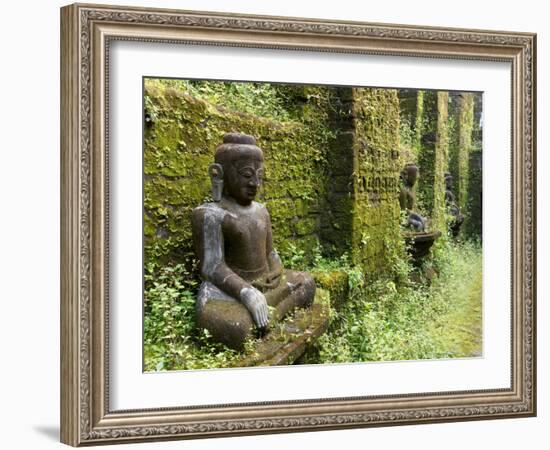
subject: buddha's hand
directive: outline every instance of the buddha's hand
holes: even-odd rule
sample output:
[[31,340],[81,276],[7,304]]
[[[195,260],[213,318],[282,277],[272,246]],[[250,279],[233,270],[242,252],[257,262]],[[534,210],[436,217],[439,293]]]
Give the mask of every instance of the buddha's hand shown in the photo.
[[250,287],[245,287],[240,292],[240,300],[250,312],[254,321],[258,328],[265,328],[267,325],[269,320],[268,313],[268,305],[265,296],[257,289]]

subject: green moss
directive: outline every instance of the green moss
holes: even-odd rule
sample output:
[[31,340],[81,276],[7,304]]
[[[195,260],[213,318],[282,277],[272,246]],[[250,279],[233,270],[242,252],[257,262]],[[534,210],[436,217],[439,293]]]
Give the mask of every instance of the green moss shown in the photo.
[[399,101],[396,90],[359,88],[354,90],[355,141],[354,152],[355,156],[353,178],[354,182],[352,252],[353,262],[363,267],[365,272],[371,276],[378,273],[392,271],[399,259],[404,259],[404,245],[401,236],[399,223],[400,209],[398,201],[398,185],[399,175],[403,165],[403,161],[399,154]]
[[342,270],[334,270],[330,271],[318,270],[314,270],[312,273],[318,287],[324,289],[330,293],[330,301],[332,306],[337,309],[341,308],[348,298],[349,286],[348,274]]
[[[144,182],[144,205],[147,218],[145,233],[146,259],[180,262],[190,269],[194,263],[190,222],[191,210],[210,198],[210,184],[206,171],[225,132],[236,131],[254,135],[265,156],[265,181],[258,200],[265,203],[270,212],[274,234],[274,245],[281,252],[302,252],[304,260],[311,262],[316,247],[321,241],[329,254],[334,249],[338,256],[349,251],[355,263],[361,265],[366,273],[374,274],[393,270],[399,258],[404,258],[404,249],[399,227],[398,182],[403,160],[399,154],[399,102],[396,90],[361,88],[332,88],[309,86],[276,86],[271,88],[288,112],[271,117],[251,114],[255,109],[245,108],[246,113],[230,109],[237,101],[223,107],[210,102],[220,88],[203,91],[196,86],[188,91],[184,84],[145,80],[146,114],[151,119],[145,130]],[[334,110],[334,104],[341,104],[342,108]],[[287,121],[273,120],[284,116]],[[192,97],[189,92],[205,97]]]
[[[213,160],[213,156],[225,133],[235,131],[254,135],[264,152],[265,162],[265,182],[258,201],[265,203],[271,214],[275,244],[279,245],[287,238],[302,246],[306,254],[311,255],[319,237],[310,236],[319,231],[313,215],[319,213],[319,198],[324,195],[326,183],[324,166],[327,140],[330,133],[322,130],[324,113],[317,108],[309,108],[299,121],[281,122],[268,118],[231,110],[192,96],[178,83],[149,79],[145,81],[146,116],[151,119],[145,130],[144,153],[144,204],[146,219],[144,232],[147,260],[183,262],[186,267],[191,267],[194,261],[191,236],[190,218],[192,209],[210,199],[210,182],[207,175],[207,167]],[[323,101],[323,87],[307,93],[315,105]]]
[[435,148],[434,169],[433,178],[434,176],[433,221],[432,229],[442,231],[444,236],[447,229],[447,224],[445,200],[445,187],[444,174],[448,169],[448,151],[449,143],[448,120],[448,109],[449,97],[448,92],[437,92],[437,109],[438,113],[437,128],[437,135]]
[[313,218],[305,218],[299,220],[294,224],[294,228],[298,236],[302,236],[314,233],[318,227],[317,220]]
[[144,236],[149,239],[154,237],[156,235],[157,229],[157,225],[155,221],[148,215],[144,213],[144,224],[143,222],[144,230]]
[[431,217],[433,212],[434,196],[434,173],[435,153],[437,129],[437,91],[425,91],[423,95],[423,100],[422,131],[420,139],[417,160],[419,168],[419,179],[417,185],[417,205],[424,215]]
[[474,99],[472,93],[464,93],[461,105],[459,119],[459,141],[458,164],[458,194],[457,198],[459,206],[464,210],[467,205],[469,182],[469,161],[472,148],[473,117],[474,107]]
[[416,114],[415,121],[415,157],[417,158],[421,143],[421,139],[423,134],[424,128],[424,90],[418,90],[417,93]]

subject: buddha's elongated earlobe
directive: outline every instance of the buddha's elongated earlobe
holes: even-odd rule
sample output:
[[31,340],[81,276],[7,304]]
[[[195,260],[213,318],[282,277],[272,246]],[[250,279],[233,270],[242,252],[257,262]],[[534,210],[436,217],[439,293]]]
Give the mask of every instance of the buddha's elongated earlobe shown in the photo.
[[224,174],[222,165],[216,163],[212,163],[209,167],[208,171],[211,179],[212,185],[212,195],[214,202],[218,202],[221,200],[223,191],[223,176]]

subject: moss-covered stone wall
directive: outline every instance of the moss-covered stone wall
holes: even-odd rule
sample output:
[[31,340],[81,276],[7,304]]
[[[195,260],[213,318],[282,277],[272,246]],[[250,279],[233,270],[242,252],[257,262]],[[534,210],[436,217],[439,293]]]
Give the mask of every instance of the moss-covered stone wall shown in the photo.
[[468,200],[469,180],[469,174],[470,154],[472,150],[473,120],[474,116],[474,102],[473,93],[462,93],[460,100],[460,104],[458,122],[458,128],[459,140],[457,164],[458,168],[457,172],[458,178],[457,186],[458,190],[457,200],[460,208],[466,209]]
[[322,248],[330,257],[347,253],[370,274],[389,271],[405,253],[400,227],[400,210],[398,201],[399,175],[404,163],[399,146],[399,101],[396,90],[361,88],[338,88],[307,86],[294,86],[283,91],[284,97],[295,108],[288,114],[295,119],[283,121],[221,107],[157,80],[148,80],[145,84],[144,201],[145,262],[163,263],[169,261],[182,263],[192,270],[195,258],[192,246],[190,219],[192,209],[210,199],[210,182],[206,171],[225,132],[236,131],[254,135],[265,156],[265,177],[259,200],[265,203],[271,215],[276,248],[285,256],[300,255],[307,260],[314,256],[316,248]]
[[448,171],[449,147],[449,137],[448,114],[449,94],[445,91],[437,92],[437,127],[435,148],[433,178],[434,182],[433,192],[434,192],[432,209],[433,217],[432,229],[444,232],[447,230],[447,223],[445,199],[445,185],[444,174]]
[[458,204],[465,219],[461,232],[470,237],[481,237],[481,190],[482,186],[481,179],[481,131],[480,124],[482,95],[478,93],[464,92],[455,92],[450,95],[451,99],[449,114],[450,137],[449,158],[449,170],[453,177],[453,190]]
[[452,124],[453,117],[449,115],[449,93],[445,91],[406,91],[400,93],[401,103],[401,113],[412,127],[413,135],[413,152],[408,154],[410,161],[405,162],[415,162],[419,167],[419,180],[417,184],[417,208],[431,220],[430,229],[435,230],[445,230],[446,226],[444,173],[449,169],[450,154],[449,147],[453,145],[454,135]]
[[207,102],[190,96],[180,90],[168,88],[153,81],[145,84],[145,113],[146,119],[144,145],[144,218],[145,260],[185,262],[190,268],[194,259],[190,221],[192,209],[210,198],[210,181],[207,175],[207,167],[213,160],[215,149],[221,143],[224,132],[237,131],[254,135],[265,156],[265,181],[259,200],[266,203],[271,215],[276,248],[283,251],[290,245],[310,256],[319,242],[320,204],[325,188],[323,151],[310,129],[302,124],[293,122],[284,123],[219,108]]
[[417,185],[417,199],[418,205],[424,214],[430,217],[433,215],[434,195],[434,179],[435,159],[437,135],[437,121],[438,117],[437,100],[437,91],[424,91],[422,98],[422,115],[420,133],[419,131],[420,138],[417,161],[419,168],[419,179]]
[[459,131],[458,133],[460,118],[460,113],[462,101],[461,94],[460,92],[451,92],[449,95],[448,121],[449,125],[449,153],[448,170],[451,174],[453,178],[453,185],[452,189],[455,196],[458,195],[458,181],[459,177],[458,172],[459,144]]
[[432,220],[432,228],[442,231],[446,229],[445,219],[444,196],[445,186],[443,174],[448,170],[453,176],[453,191],[466,221],[461,229],[469,236],[481,237],[481,163],[482,129],[481,125],[482,93],[410,90],[399,90],[400,113],[406,128],[400,130],[410,141],[405,149],[405,155],[420,166],[420,176],[417,188],[417,203],[420,210]]
[[407,163],[418,162],[418,158],[420,150],[422,137],[425,131],[424,120],[424,97],[425,91],[412,89],[400,89],[398,92],[400,112],[400,118],[401,140],[400,144],[404,159]]
[[476,237],[481,240],[482,238],[482,154],[481,147],[477,147],[469,154],[469,178],[468,205],[466,218],[464,226],[464,231],[467,236]]
[[418,157],[418,154],[421,143],[422,136],[424,128],[424,90],[418,90],[416,94],[416,112],[415,123],[415,144],[416,154]]
[[481,239],[482,235],[482,188],[483,184],[482,173],[482,165],[483,131],[482,127],[483,105],[483,97],[481,93],[474,93],[473,98],[472,148],[469,157],[469,171],[467,208],[468,214],[466,218],[464,229],[466,235],[476,237]]
[[328,119],[328,125],[334,134],[326,155],[328,179],[325,197],[323,203],[323,212],[321,226],[321,239],[325,254],[334,257],[338,257],[345,253],[349,254],[352,246],[353,222],[353,184],[355,126],[353,114],[353,88],[340,87],[330,90],[330,105]]
[[399,150],[399,99],[396,90],[359,88],[353,90],[354,145],[354,172],[353,231],[352,243],[354,261],[364,267],[366,273],[371,274],[386,270],[394,265],[398,258],[404,258],[404,249],[400,226],[400,209],[398,200],[399,178],[403,163]]

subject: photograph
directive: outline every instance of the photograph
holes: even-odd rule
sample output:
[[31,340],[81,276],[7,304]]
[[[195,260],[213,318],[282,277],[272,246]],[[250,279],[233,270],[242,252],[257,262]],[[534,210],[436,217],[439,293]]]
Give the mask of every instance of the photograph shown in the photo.
[[447,6],[441,1],[145,0],[74,3],[58,0],[3,3],[2,43],[2,211],[2,364],[3,448],[7,450],[59,450],[77,447],[148,450],[379,450],[539,450],[548,447],[550,423],[550,300],[549,252],[550,206],[543,198],[550,189],[550,126],[550,33],[548,8],[543,1],[501,2],[462,0]]
[[524,31],[497,31],[436,21],[425,27],[420,20],[396,22],[281,16],[141,7],[74,4],[61,8],[60,25],[60,357],[60,441],[73,446],[216,437],[526,417],[536,415],[536,33]]
[[311,364],[336,364],[483,357],[482,155],[483,151],[483,93],[397,88],[145,77],[143,83],[143,368],[145,372]]

